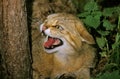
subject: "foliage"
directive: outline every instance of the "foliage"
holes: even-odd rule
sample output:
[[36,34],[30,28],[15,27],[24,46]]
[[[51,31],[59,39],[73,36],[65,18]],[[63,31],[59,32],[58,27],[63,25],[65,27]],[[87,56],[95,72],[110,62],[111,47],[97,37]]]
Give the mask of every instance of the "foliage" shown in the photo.
[[110,73],[111,72],[106,72],[103,74],[101,74],[94,79],[120,79],[119,71],[117,70],[118,71],[114,71]]
[[93,0],[91,0],[91,1],[87,3],[84,7],[84,11],[78,14],[78,16],[81,20],[82,19],[86,26],[89,30],[90,31],[94,33],[95,34],[93,34],[96,40],[97,46],[98,44],[99,53],[101,58],[100,59],[104,57],[105,58],[107,59],[107,62],[104,67],[102,71],[97,75],[96,79],[120,79],[119,70],[120,72],[120,13],[119,15],[120,11],[120,7],[119,6],[104,8],[100,8],[103,7],[99,5]]

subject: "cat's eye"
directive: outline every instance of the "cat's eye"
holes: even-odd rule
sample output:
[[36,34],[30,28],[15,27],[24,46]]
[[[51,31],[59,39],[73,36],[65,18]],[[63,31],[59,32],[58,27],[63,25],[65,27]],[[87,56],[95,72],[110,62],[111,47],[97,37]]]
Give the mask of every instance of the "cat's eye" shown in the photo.
[[64,30],[63,27],[62,27],[58,25],[56,25],[55,28],[60,30]]

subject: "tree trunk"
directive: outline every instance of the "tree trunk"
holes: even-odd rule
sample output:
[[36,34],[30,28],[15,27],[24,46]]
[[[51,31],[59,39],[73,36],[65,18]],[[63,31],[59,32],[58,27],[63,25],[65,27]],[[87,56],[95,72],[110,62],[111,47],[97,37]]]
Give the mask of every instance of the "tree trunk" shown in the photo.
[[1,38],[5,37],[3,35],[3,15],[2,17],[3,13],[3,8],[2,7],[3,3],[2,5],[2,0],[0,0],[0,79],[7,79],[7,72],[5,64],[4,54],[2,48],[2,46],[3,42],[2,44],[3,39]]
[[0,79],[31,79],[31,67],[30,54],[28,34],[27,19],[25,4],[25,0],[0,0]]

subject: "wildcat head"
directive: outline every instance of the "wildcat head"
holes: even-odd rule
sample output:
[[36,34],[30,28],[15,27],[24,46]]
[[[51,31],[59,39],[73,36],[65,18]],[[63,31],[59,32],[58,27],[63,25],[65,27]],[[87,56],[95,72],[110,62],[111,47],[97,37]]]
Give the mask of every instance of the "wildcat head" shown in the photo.
[[46,36],[45,40],[43,44],[43,46],[46,52],[48,53],[63,52],[69,50],[67,51],[71,51],[69,49],[76,51],[79,51],[81,48],[83,42],[87,43],[88,44],[93,44],[95,43],[93,37],[89,34],[80,20],[74,16],[70,14],[62,13],[55,13],[57,14],[52,14],[48,16],[46,20],[45,20],[43,24],[40,25],[40,31]]

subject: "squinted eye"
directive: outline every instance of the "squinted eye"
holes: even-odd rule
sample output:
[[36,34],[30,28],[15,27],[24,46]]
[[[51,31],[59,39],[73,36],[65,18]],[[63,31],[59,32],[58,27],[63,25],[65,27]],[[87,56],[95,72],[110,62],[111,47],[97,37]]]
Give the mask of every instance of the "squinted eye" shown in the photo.
[[60,30],[64,30],[63,27],[62,27],[58,25],[56,25],[55,28]]

